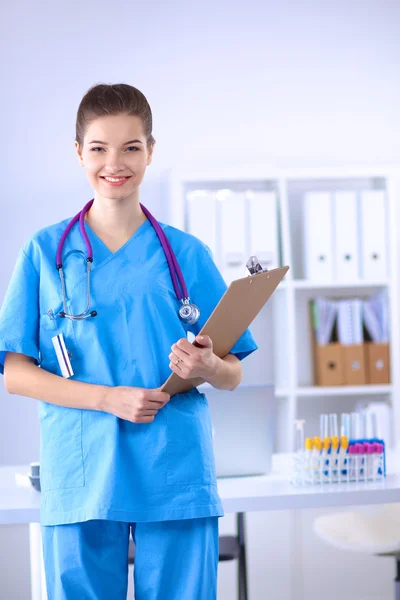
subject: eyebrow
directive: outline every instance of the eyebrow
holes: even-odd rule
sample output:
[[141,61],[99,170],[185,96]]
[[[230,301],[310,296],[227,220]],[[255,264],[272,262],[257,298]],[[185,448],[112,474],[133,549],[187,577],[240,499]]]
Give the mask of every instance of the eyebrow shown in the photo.
[[[142,144],[144,143],[137,139],[135,140],[131,140],[127,142],[126,142],[122,145],[126,145],[136,143]],[[89,143],[89,144],[93,144],[94,143],[98,144],[109,145],[107,144],[109,143],[98,140],[94,140],[90,142]]]

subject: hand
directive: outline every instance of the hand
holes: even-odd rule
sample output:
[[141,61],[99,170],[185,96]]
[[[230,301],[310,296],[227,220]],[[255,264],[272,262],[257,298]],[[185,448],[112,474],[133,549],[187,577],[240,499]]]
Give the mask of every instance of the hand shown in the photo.
[[170,362],[169,368],[183,379],[187,379],[200,377],[206,381],[213,376],[217,368],[218,358],[213,352],[213,344],[210,336],[197,336],[196,340],[202,347],[198,347],[190,343],[187,339],[183,338],[171,347],[172,352],[169,354]]
[[164,392],[150,389],[138,388],[125,386],[107,387],[104,401],[103,410],[112,414],[122,419],[135,423],[149,423],[153,421],[157,412],[170,400],[170,395]]

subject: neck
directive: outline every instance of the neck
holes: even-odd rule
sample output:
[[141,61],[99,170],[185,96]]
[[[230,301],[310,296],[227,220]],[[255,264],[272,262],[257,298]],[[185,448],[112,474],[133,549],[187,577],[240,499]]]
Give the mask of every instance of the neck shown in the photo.
[[117,200],[110,199],[95,195],[94,201],[90,209],[86,214],[86,219],[91,227],[96,231],[106,233],[117,236],[130,236],[145,222],[146,218],[139,204],[139,197],[129,197]]

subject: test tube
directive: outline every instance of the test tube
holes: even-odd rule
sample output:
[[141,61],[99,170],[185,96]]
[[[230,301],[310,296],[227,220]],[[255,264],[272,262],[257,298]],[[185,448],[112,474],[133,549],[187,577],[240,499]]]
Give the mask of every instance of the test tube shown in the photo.
[[341,416],[341,437],[345,436],[348,440],[350,437],[350,415],[347,413],[342,413]]
[[337,414],[333,413],[329,414],[329,426],[330,432],[329,434],[331,438],[334,437],[338,437],[338,423]]
[[360,438],[360,414],[356,412],[352,412],[350,416],[351,422],[351,439],[355,440]]
[[369,414],[370,420],[371,434],[371,438],[375,439],[378,438],[378,425],[377,416],[375,412],[370,412]]
[[321,440],[329,436],[328,423],[328,414],[321,414],[320,417],[320,436]]
[[359,415],[360,428],[359,431],[359,438],[364,439],[367,437],[367,414],[365,410],[363,410]]
[[296,419],[295,422],[295,452],[300,452],[304,450],[304,426],[305,420],[301,419]]

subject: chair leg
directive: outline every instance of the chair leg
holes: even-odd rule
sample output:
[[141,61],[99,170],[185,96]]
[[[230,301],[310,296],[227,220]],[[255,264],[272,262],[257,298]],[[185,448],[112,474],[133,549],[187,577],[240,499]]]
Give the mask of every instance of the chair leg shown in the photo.
[[238,563],[238,600],[248,600],[247,570],[246,559],[246,551],[245,528],[245,517],[244,513],[238,513],[237,518],[237,527],[238,537],[240,549],[240,553]]
[[395,581],[395,600],[400,600],[400,556],[396,556],[397,574]]

